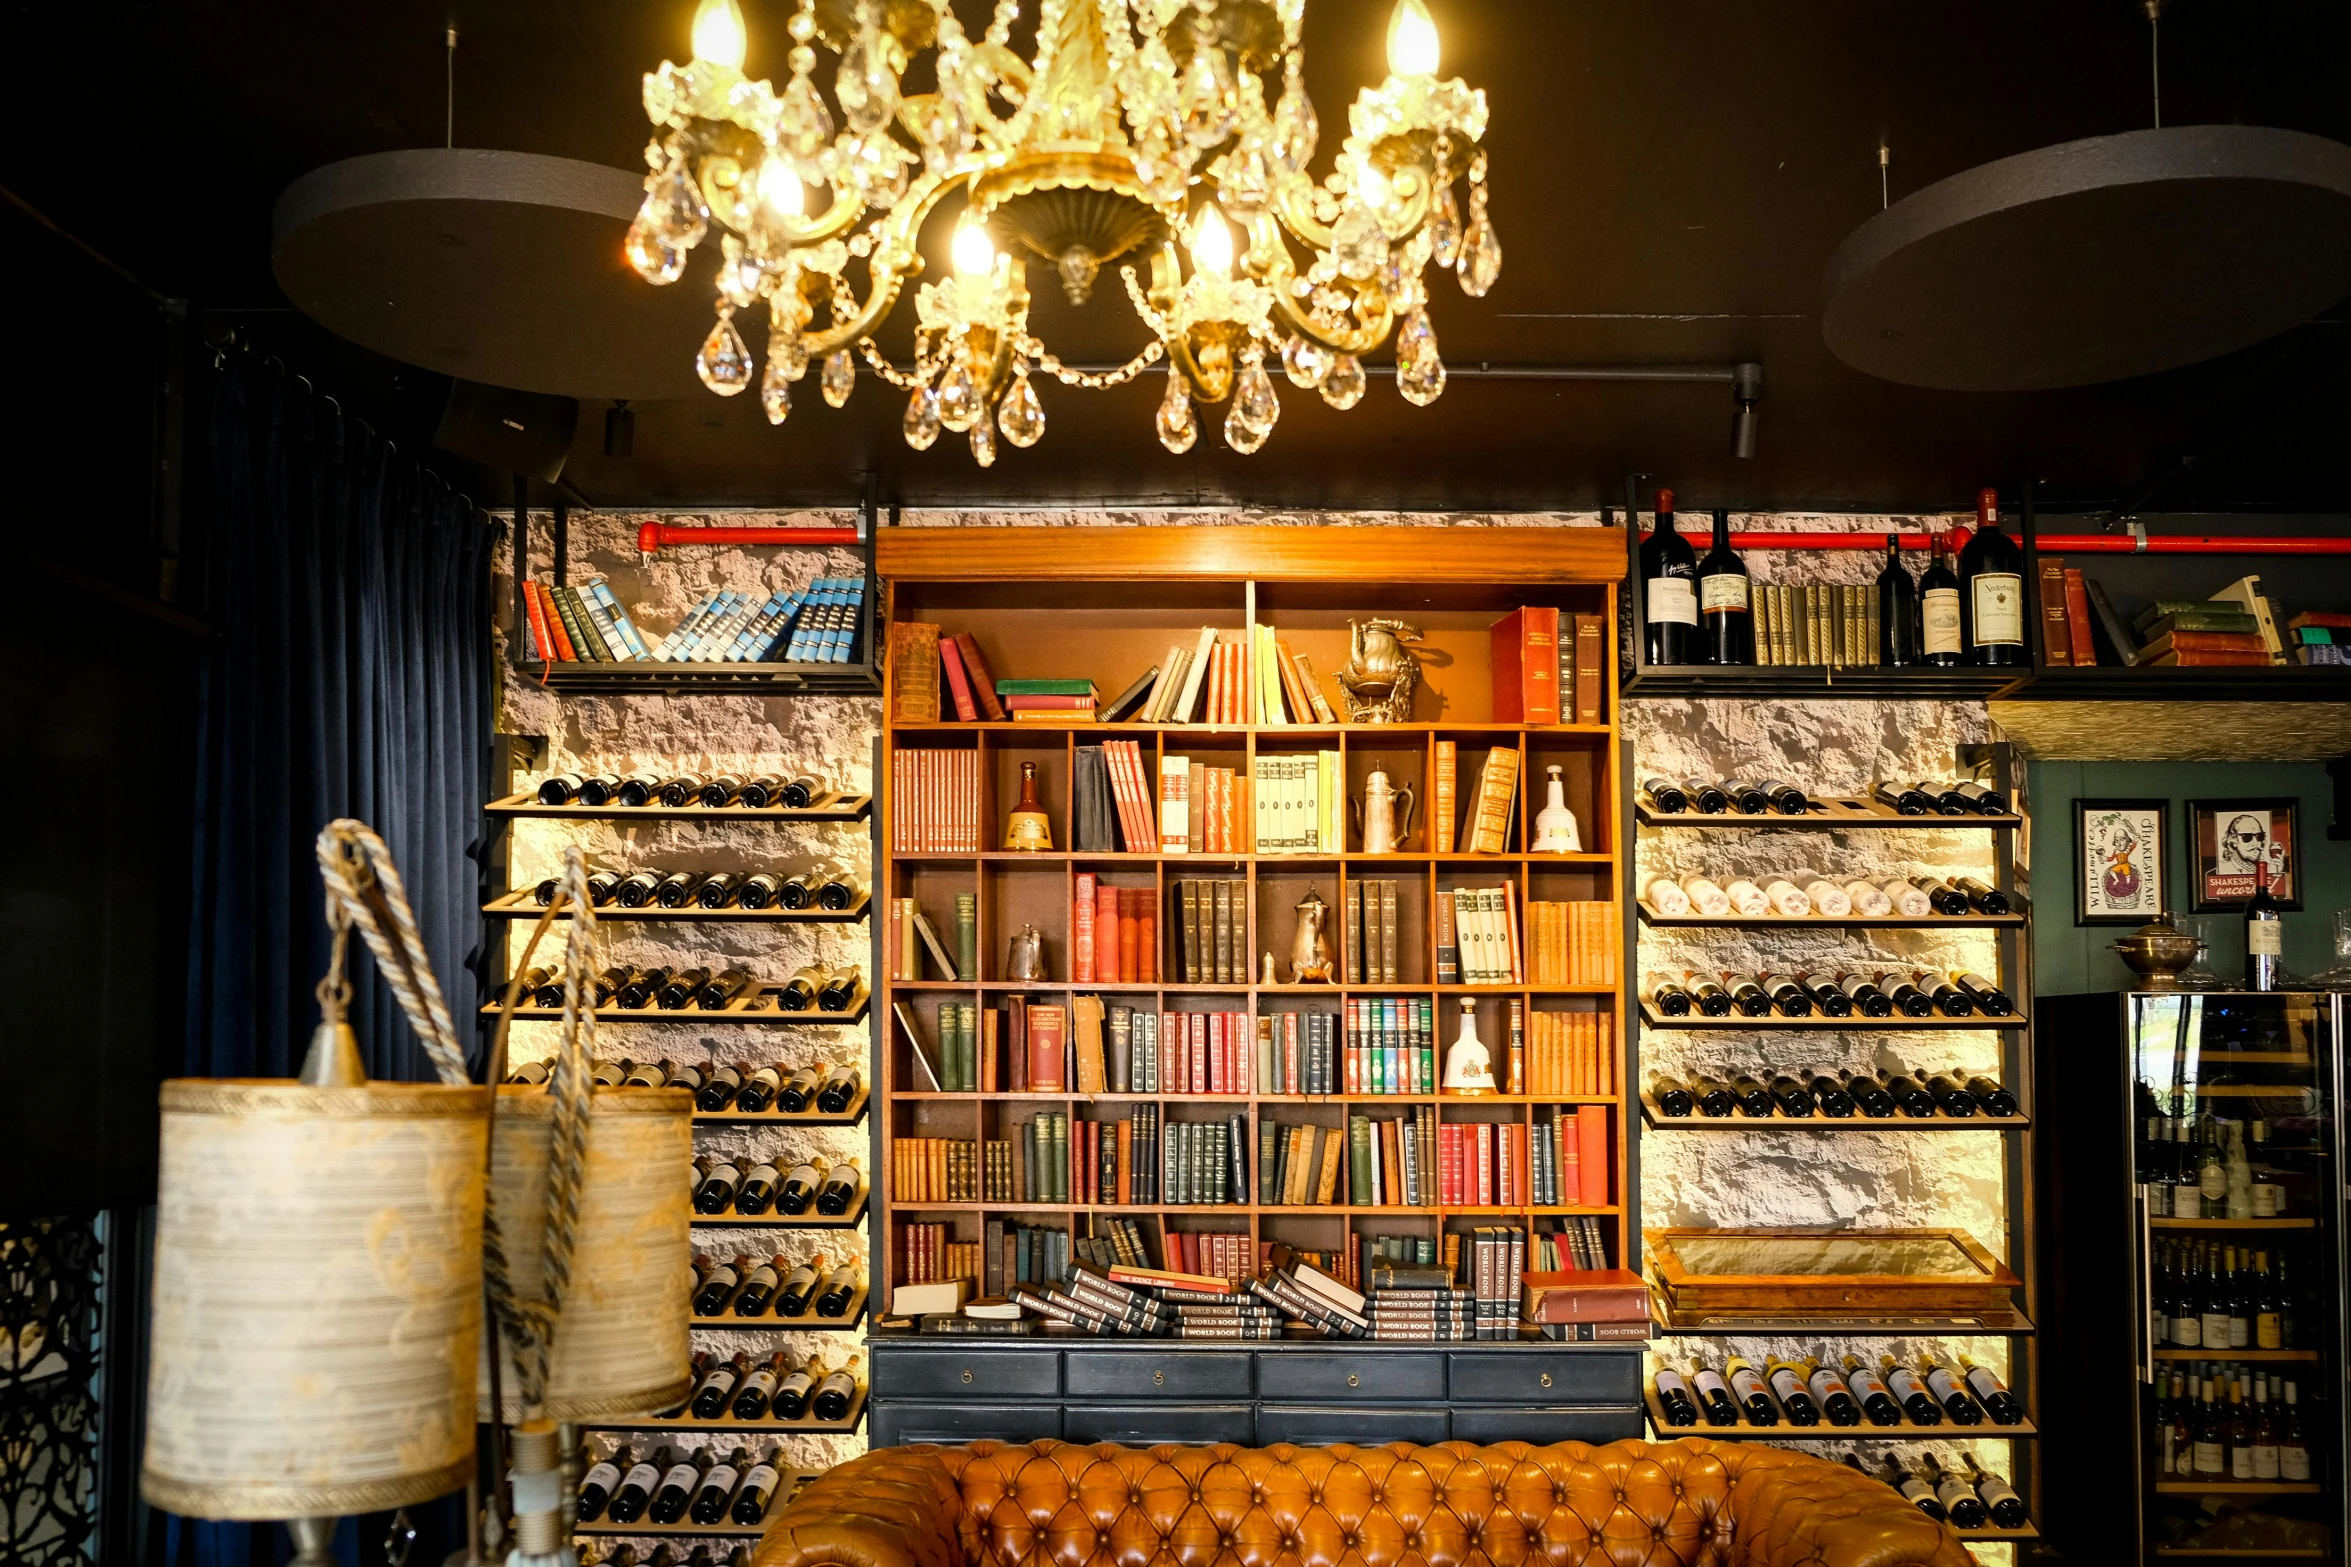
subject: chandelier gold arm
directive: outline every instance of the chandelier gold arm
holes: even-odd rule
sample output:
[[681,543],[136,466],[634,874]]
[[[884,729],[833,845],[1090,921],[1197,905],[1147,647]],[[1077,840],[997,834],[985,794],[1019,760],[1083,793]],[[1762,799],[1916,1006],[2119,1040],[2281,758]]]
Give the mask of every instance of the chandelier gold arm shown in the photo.
[[1294,287],[1295,271],[1276,217],[1263,212],[1249,220],[1250,246],[1241,261],[1248,275],[1266,286],[1270,293],[1272,315],[1289,331],[1336,352],[1360,356],[1378,348],[1389,336],[1394,320],[1393,306],[1385,303],[1373,319],[1348,332],[1333,331],[1299,307]]
[[926,173],[916,179],[882,225],[868,260],[870,284],[867,300],[846,321],[836,316],[822,331],[803,334],[810,357],[823,357],[869,334],[894,305],[906,281],[922,274],[925,264],[914,242],[921,225],[951,187],[965,180],[980,164],[971,159],[942,175]]
[[1312,250],[1320,251],[1329,250],[1333,240],[1332,229],[1314,218],[1313,194],[1316,188],[1313,181],[1302,175],[1279,182],[1274,195],[1274,209],[1279,215],[1280,224]]
[[1215,367],[1204,366],[1195,351],[1190,332],[1183,324],[1181,307],[1183,284],[1179,255],[1171,238],[1152,257],[1152,281],[1147,298],[1163,325],[1162,339],[1174,370],[1182,374],[1197,401],[1214,404],[1230,395],[1234,379],[1234,364],[1229,354]]
[[828,206],[813,218],[759,213],[755,203],[743,195],[743,171],[739,160],[730,154],[714,153],[703,156],[696,177],[707,208],[723,227],[746,238],[763,229],[782,239],[789,248],[816,245],[850,230],[868,210],[862,198],[838,182],[827,181],[826,187],[832,198]]

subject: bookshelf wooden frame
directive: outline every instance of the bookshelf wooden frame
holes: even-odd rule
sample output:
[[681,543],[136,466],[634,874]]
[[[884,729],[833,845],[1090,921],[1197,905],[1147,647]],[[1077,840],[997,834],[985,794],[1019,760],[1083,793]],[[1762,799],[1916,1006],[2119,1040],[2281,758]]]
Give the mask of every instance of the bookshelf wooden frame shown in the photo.
[[[956,1242],[982,1243],[990,1216],[1061,1224],[1081,1236],[1096,1213],[1143,1219],[1155,1245],[1171,1230],[1202,1229],[1331,1250],[1358,1232],[1444,1235],[1455,1221],[1595,1214],[1619,1266],[1635,1244],[1626,1196],[1633,1101],[1626,1084],[1626,985],[1436,985],[1433,900],[1437,891],[1509,880],[1520,898],[1621,902],[1621,868],[1630,830],[1620,807],[1615,634],[1622,541],[1598,528],[1025,528],[884,530],[878,547],[887,627],[905,619],[978,634],[996,676],[1091,675],[1107,697],[1207,624],[1232,641],[1260,623],[1298,641],[1329,697],[1346,615],[1442,621],[1445,665],[1424,664],[1418,721],[1399,725],[958,723],[946,692],[942,721],[898,721],[896,689],[886,690],[874,928],[885,939],[890,897],[915,896],[938,923],[959,891],[976,893],[981,979],[897,981],[877,939],[875,1155],[877,1282],[902,1277],[906,1223],[946,1222]],[[1327,1127],[1353,1109],[1436,1104],[1441,1120],[1531,1122],[1535,1105],[1610,1105],[1610,1203],[1600,1207],[1439,1207],[907,1202],[889,1189],[888,1140],[902,1135],[992,1141],[1014,1131],[1015,1113],[1054,1108],[1076,1119],[1093,1104],[1160,1104],[1167,1120],[1250,1118],[1250,1198],[1255,1198],[1257,1117],[1276,1107]],[[1480,1031],[1501,1064],[1509,1008],[1608,1012],[1615,1093],[1606,1096],[947,1093],[916,1088],[894,1004],[905,1003],[932,1045],[939,1003],[989,1004],[1010,993],[1057,1001],[1088,993],[1155,1011],[1335,1011],[1350,997],[1430,997],[1440,1060],[1456,1029],[1456,997],[1474,998]],[[1254,757],[1337,749],[1350,799],[1375,759],[1423,802],[1403,854],[1072,854],[1069,790],[1077,747],[1113,737],[1142,741],[1149,778],[1173,754],[1250,774]],[[1092,871],[1114,886],[1152,890],[1161,916],[1161,971],[1167,968],[1169,887],[1192,876],[1246,884],[1252,953],[1287,953],[1291,903],[1312,884],[1338,913],[1347,880],[1394,880],[1415,905],[1400,921],[1399,973],[1412,977],[1398,985],[1072,983],[1065,924],[1078,874]],[[1522,602],[1605,617],[1603,723],[1532,726],[1492,720],[1485,628]],[[1587,853],[1431,854],[1426,819],[1437,739],[1460,744],[1459,805],[1475,790],[1477,753],[1499,745],[1521,753],[1513,843],[1529,843],[1547,765],[1565,767]],[[979,751],[981,853],[897,853],[890,759],[899,748]],[[995,850],[1022,760],[1039,761],[1056,849],[1044,854]],[[999,980],[1006,936],[1025,922],[1046,930],[1051,981]]]

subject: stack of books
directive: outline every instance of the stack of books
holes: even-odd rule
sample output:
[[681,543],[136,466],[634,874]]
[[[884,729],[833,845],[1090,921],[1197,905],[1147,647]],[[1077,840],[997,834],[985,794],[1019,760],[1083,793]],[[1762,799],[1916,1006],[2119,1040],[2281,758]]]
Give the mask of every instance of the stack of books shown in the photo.
[[2336,612],[2306,612],[2294,616],[2288,626],[2294,637],[2293,652],[2296,661],[2303,665],[2351,665],[2351,614]]
[[1309,662],[1277,637],[1272,627],[1252,626],[1244,641],[1221,642],[1216,627],[1203,627],[1194,646],[1171,645],[1159,664],[1136,683],[1142,690],[1133,716],[1140,722],[1215,724],[1335,724],[1336,715],[1321,692]]
[[1508,851],[1517,821],[1514,804],[1521,757],[1515,748],[1495,747],[1486,754],[1466,817],[1457,812],[1458,742],[1441,739],[1434,744],[1434,778],[1430,817],[1433,852],[1442,855],[1458,853],[1500,853]]
[[539,662],[633,662],[651,657],[637,629],[602,577],[590,577],[581,587],[557,586],[529,578],[521,584],[527,615],[526,631],[532,656]]
[[1621,939],[1620,912],[1614,901],[1580,901],[1572,902],[1530,902],[1527,911],[1527,939],[1530,950],[1531,982],[1538,986],[1613,986],[1617,981]]
[[1308,754],[1258,755],[1253,762],[1251,795],[1255,850],[1259,854],[1339,854],[1346,848],[1345,778],[1340,751],[1333,749]]
[[1183,984],[1249,984],[1251,979],[1248,882],[1241,880],[1184,880],[1177,882],[1174,891],[1178,960]]
[[1152,888],[1120,888],[1103,883],[1095,873],[1083,872],[1076,877],[1070,918],[1071,978],[1074,984],[1154,984],[1158,977],[1157,894]]
[[1875,667],[1879,661],[1879,611],[1875,584],[1822,584],[1754,583],[1752,591],[1756,664],[1770,666]]
[[1643,1342],[1650,1336],[1651,1310],[1647,1288],[1638,1273],[1601,1266],[1579,1271],[1526,1270],[1518,1281],[1519,1317],[1546,1338],[1583,1342]]
[[1317,1206],[1345,1200],[1340,1178],[1344,1162],[1344,1135],[1340,1128],[1305,1125],[1283,1125],[1266,1117],[1259,1124],[1259,1200],[1261,1205]]
[[1439,984],[1512,984],[1524,982],[1523,961],[1516,908],[1517,892],[1513,884],[1505,883],[1495,887],[1448,889],[1437,892],[1437,967]]
[[917,1223],[904,1226],[902,1252],[903,1264],[902,1283],[919,1283],[956,1279],[978,1280],[981,1261],[979,1245],[952,1242],[950,1225],[942,1223]]
[[860,610],[865,585],[862,577],[817,578],[804,590],[787,590],[765,595],[716,589],[690,611],[678,627],[646,654],[640,642],[638,656],[656,662],[748,662],[849,663],[858,658]]
[[1149,766],[1137,741],[1107,741],[1099,745],[1081,746],[1076,749],[1073,782],[1072,850],[1079,853],[1151,853],[1160,849],[1160,825],[1165,812],[1165,779],[1159,797],[1162,803],[1155,809]]
[[1432,996],[1386,998],[1350,997],[1346,1003],[1347,1040],[1342,1091],[1351,1094],[1432,1094],[1437,1092],[1437,1054]]
[[1610,1154],[1607,1107],[1598,1105],[1541,1107],[1535,1112],[1533,1129],[1532,1199],[1537,1206],[1607,1207],[1609,1200]]
[[[1537,1096],[1608,1097],[1614,1095],[1613,1016],[1607,1010],[1538,1011],[1531,1016],[1526,1043],[1528,1092]],[[1512,1001],[1513,1041],[1519,1029],[1518,1002]]]
[[892,827],[892,852],[901,855],[933,853],[976,854],[984,848],[981,815],[981,764],[976,750],[896,749],[891,754],[890,818]]
[[1602,720],[1608,623],[1602,615],[1566,615],[1554,607],[1528,606],[1515,610],[1491,627],[1492,716],[1497,722],[1601,724]]
[[1371,1336],[1365,1295],[1319,1268],[1300,1260],[1292,1260],[1285,1266],[1273,1268],[1248,1283],[1248,1290],[1284,1316],[1314,1329],[1327,1337],[1358,1339]]
[[1162,759],[1159,781],[1159,848],[1162,853],[1234,854],[1243,852],[1243,823],[1250,819],[1246,794],[1249,780],[1232,768],[1208,766],[1191,757],[1169,756]]
[[[1347,881],[1342,893],[1343,973],[1347,984],[1399,984],[1399,881],[1373,878]],[[1451,894],[1439,893],[1441,906]]]
[[2134,661],[2137,666],[2158,667],[2268,666],[2273,660],[2262,630],[2263,620],[2251,608],[2223,601],[2157,600],[2134,619],[2134,628],[2141,639]]
[[920,982],[926,977],[923,971],[926,956],[934,971],[930,977],[971,983],[977,980],[976,893],[957,894],[954,933],[957,948],[951,955],[938,930],[913,897],[890,899],[892,978],[904,982]]
[[1336,1044],[1337,1018],[1326,1012],[1281,1012],[1257,1017],[1257,1067],[1255,1080],[1260,1092],[1276,1094],[1326,1094],[1340,1092],[1339,1053]]
[[1365,1269],[1369,1287],[1366,1314],[1374,1341],[1468,1341],[1476,1336],[1476,1298],[1470,1290],[1458,1286],[1451,1271],[1434,1262],[1375,1260]]
[[1095,720],[1098,696],[1092,680],[1073,679],[998,679],[994,689],[1005,712],[1014,722],[1090,723]]
[[[2116,610],[2099,583],[2049,557],[2042,557],[2043,657],[2049,667],[2086,667],[2105,662],[2132,667],[2253,667],[2288,663],[2288,646],[2278,629],[2275,613],[2257,575],[2243,576],[2207,599],[2162,599],[2148,605],[2127,622]],[[2291,627],[2323,623],[2323,617],[2298,616]]]

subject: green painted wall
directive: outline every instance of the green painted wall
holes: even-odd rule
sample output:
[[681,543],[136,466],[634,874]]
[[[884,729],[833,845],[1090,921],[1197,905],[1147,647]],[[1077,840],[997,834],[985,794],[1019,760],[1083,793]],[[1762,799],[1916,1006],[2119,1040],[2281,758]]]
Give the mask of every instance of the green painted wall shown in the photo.
[[[2297,797],[2301,803],[2298,825],[2304,881],[2303,910],[2286,915],[2284,958],[2289,972],[2305,976],[2333,966],[2332,927],[2334,910],[2351,906],[2351,842],[2333,842],[2326,835],[2332,814],[2333,785],[2322,763],[2109,763],[2043,762],[2029,766],[2028,794],[2033,823],[2035,989],[2051,995],[2126,989],[2134,980],[2129,968],[2107,947],[2129,927],[2073,924],[2074,802],[2077,798],[2170,799],[2167,877],[2180,912],[2187,913],[2191,826],[2185,805],[2191,799]],[[2243,973],[2242,919],[2218,915],[2209,966],[2232,981]]]

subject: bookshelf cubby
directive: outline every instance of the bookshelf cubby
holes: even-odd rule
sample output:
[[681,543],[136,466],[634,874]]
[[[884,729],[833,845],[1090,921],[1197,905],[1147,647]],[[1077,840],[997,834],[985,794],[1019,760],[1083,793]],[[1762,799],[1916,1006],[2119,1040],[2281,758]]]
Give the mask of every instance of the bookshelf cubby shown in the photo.
[[[884,791],[898,751],[971,751],[980,788],[978,848],[960,853],[897,851],[900,802],[885,791],[873,917],[886,927],[892,898],[912,898],[949,942],[957,895],[976,900],[978,976],[944,977],[925,953],[911,981],[877,963],[878,1136],[997,1141],[1041,1113],[1105,1122],[1150,1105],[1168,1122],[1245,1120],[1247,1200],[1212,1204],[981,1200],[942,1202],[900,1197],[886,1147],[876,1153],[882,1279],[904,1281],[908,1224],[943,1225],[949,1243],[981,1246],[994,1219],[1088,1235],[1111,1220],[1136,1220],[1158,1263],[1169,1233],[1221,1232],[1333,1254],[1370,1235],[1433,1239],[1505,1218],[1545,1230],[1565,1215],[1597,1216],[1612,1266],[1636,1255],[1628,1204],[1624,984],[1439,984],[1435,913],[1440,892],[1509,885],[1523,932],[1527,900],[1618,903],[1626,830],[1619,808],[1614,637],[1622,542],[1576,529],[1419,530],[1141,527],[1110,529],[885,530],[880,543],[887,623],[919,622],[975,637],[995,678],[1091,678],[1105,705],[1174,647],[1193,648],[1205,626],[1239,643],[1264,624],[1308,662],[1325,699],[1343,714],[1333,673],[1349,659],[1349,621],[1384,615],[1419,628],[1420,677],[1410,722],[1382,725],[960,721],[944,687],[940,721],[902,721],[896,688],[885,694]],[[909,1022],[935,1063],[941,1006],[998,1007],[1011,995],[1062,1005],[1083,994],[1148,1012],[1331,1013],[1358,999],[1420,999],[1431,1005],[1439,1068],[1467,998],[1502,1077],[1511,1012],[1604,1012],[1612,1021],[1604,1095],[939,1092],[914,1060]],[[1606,1204],[1418,1207],[1258,1203],[1258,1130],[1265,1122],[1343,1127],[1350,1112],[1383,1117],[1433,1105],[1439,1122],[1530,1125],[1545,1106],[1600,1105],[1608,1115]],[[1352,820],[1342,848],[1314,854],[1074,851],[1072,794],[1079,746],[1135,740],[1154,791],[1167,757],[1250,773],[1256,758],[1335,750],[1347,798],[1358,801],[1374,768],[1415,792],[1413,819],[1399,852],[1366,855]],[[1530,725],[1494,717],[1489,628],[1522,604],[1603,617],[1600,723]],[[1289,983],[1295,905],[1312,888],[1329,907],[1331,946],[1344,977],[1345,889],[1363,879],[1396,883],[1395,983]],[[1072,901],[1080,876],[1150,895],[1158,923],[1154,979],[1080,983],[1072,981]],[[1458,813],[1468,810],[1484,755],[1501,748],[1520,760],[1508,848],[1502,853],[1433,852],[1430,821],[1439,741],[1458,748]],[[1238,983],[1181,979],[1175,885],[1190,878],[1239,882],[1250,972]],[[1556,764],[1581,831],[1580,853],[1529,853],[1547,773]],[[1000,847],[1025,764],[1033,764],[1053,837],[1050,851],[1013,853]],[[1028,926],[1042,935],[1045,979],[1006,978],[1008,940]],[[877,1360],[877,1397],[888,1397],[886,1360]],[[971,1352],[973,1339],[922,1339]],[[1269,950],[1278,980],[1263,982]]]

